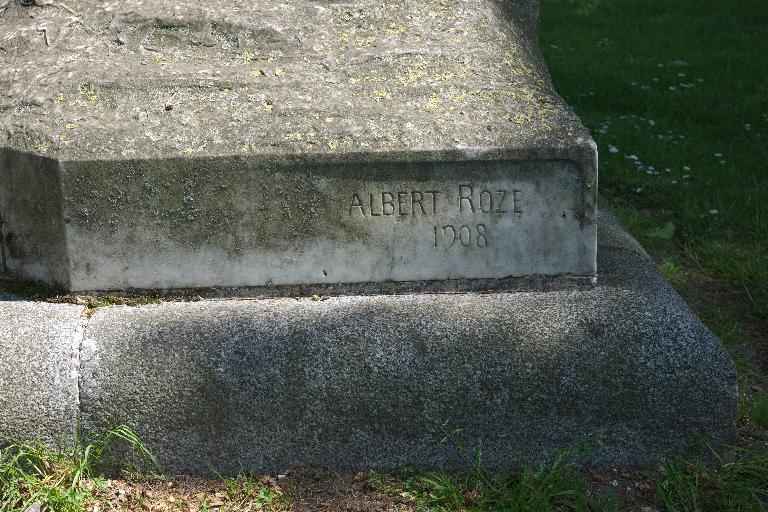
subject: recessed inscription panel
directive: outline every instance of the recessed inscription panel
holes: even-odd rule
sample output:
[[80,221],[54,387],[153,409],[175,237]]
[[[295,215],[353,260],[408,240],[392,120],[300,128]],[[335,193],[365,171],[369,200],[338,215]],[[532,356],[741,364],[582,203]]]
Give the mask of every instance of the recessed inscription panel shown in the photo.
[[[485,164],[471,170],[462,165],[446,166],[439,170],[443,174],[430,180],[400,180],[394,175],[385,181],[341,180],[335,184],[346,191],[341,193],[340,225],[361,234],[359,242],[350,244],[346,249],[352,255],[344,269],[370,276],[387,275],[386,279],[405,280],[477,278],[542,275],[594,275],[594,231],[592,226],[585,226],[582,181],[575,166],[564,162],[530,164],[499,163]],[[344,259],[343,252],[336,257]]]
[[[244,165],[184,167],[167,166],[162,172],[136,165],[112,174],[121,178],[108,195],[68,197],[69,243],[82,257],[74,263],[77,289],[136,288],[218,286],[257,286],[285,284],[346,283],[575,275],[595,275],[596,236],[589,187],[576,165],[565,161],[539,162],[473,162],[369,166],[283,167],[275,169]],[[67,176],[80,182],[100,179],[100,168],[75,169]]]

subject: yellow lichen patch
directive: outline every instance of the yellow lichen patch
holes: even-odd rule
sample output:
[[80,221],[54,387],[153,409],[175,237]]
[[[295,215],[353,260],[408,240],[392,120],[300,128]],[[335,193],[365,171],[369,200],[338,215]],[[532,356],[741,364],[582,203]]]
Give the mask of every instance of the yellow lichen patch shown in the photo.
[[191,147],[187,147],[182,151],[186,154],[191,154],[193,152],[193,148]]
[[156,62],[164,62],[168,61],[168,60],[167,56],[161,54],[153,56],[153,60]]
[[345,43],[349,43],[351,40],[351,36],[346,32],[342,32],[339,37],[340,40]]
[[357,46],[362,47],[372,47],[375,41],[375,38],[371,36],[367,36],[369,37],[361,37],[363,38],[358,37],[356,40]]
[[534,115],[530,112],[526,113],[520,113],[514,116],[514,119],[517,124],[534,124],[535,119]]
[[243,61],[246,62],[253,62],[253,61],[257,60],[257,54],[246,50],[241,56]]
[[435,92],[433,92],[430,97],[423,106],[423,109],[428,110],[435,110],[438,108],[441,101],[441,97]]
[[375,91],[374,91],[373,95],[376,100],[384,100],[391,99],[392,95],[390,91],[384,90],[377,90]]
[[390,23],[387,27],[387,32],[392,35],[404,33],[405,31],[405,25],[402,23]]
[[337,149],[339,146],[339,141],[334,139],[327,141],[326,143],[329,148],[333,150]]
[[463,91],[459,93],[457,93],[452,95],[452,100],[457,103],[465,100],[465,99],[467,95],[467,91]]
[[[98,92],[92,88],[90,84],[81,84],[79,87],[79,91],[81,95],[86,96],[92,103],[98,100],[99,96]],[[77,105],[81,106],[87,105],[77,101]]]
[[417,67],[407,67],[404,75],[400,76],[399,79],[404,85],[412,84],[416,83],[419,79],[423,77],[425,73]]
[[273,104],[265,100],[262,100],[261,105],[261,106],[265,111],[270,112],[273,110],[274,106]]
[[334,118],[332,117],[327,117],[323,120],[327,123],[329,123],[333,122]]
[[249,75],[253,77],[258,77],[265,76],[265,73],[260,69],[256,69],[258,70],[253,70],[249,72]]
[[65,100],[65,96],[64,93],[59,93],[54,101],[54,102],[59,103],[64,101]]
[[527,88],[525,88],[522,92],[521,96],[524,100],[529,102],[533,100],[534,98],[534,92]]
[[284,75],[285,73],[285,71],[281,68],[277,68],[276,70],[275,68],[274,74],[275,76],[280,77]]
[[64,126],[65,129],[72,129],[76,127],[76,125],[72,123],[66,123]]
[[45,153],[50,149],[52,145],[51,141],[47,140],[37,139],[34,142],[34,149],[41,153]]
[[450,81],[454,79],[455,78],[455,74],[453,72],[449,71],[445,71],[441,73],[434,75],[432,78],[433,81]]
[[293,133],[289,133],[284,136],[285,139],[290,140],[300,141],[303,140],[303,134],[299,132],[295,132]]

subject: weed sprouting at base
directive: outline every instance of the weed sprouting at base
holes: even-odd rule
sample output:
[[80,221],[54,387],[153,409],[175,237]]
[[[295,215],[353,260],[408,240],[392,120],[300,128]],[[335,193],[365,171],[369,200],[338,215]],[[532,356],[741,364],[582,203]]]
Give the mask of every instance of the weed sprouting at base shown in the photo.
[[[104,480],[101,472],[118,469],[108,462],[107,452],[112,449],[126,449],[134,456],[127,459],[138,461],[140,470],[159,471],[159,466],[153,455],[149,452],[140,439],[129,427],[122,425],[106,432],[90,442],[79,435],[74,447],[53,449],[40,443],[10,443],[0,450],[0,510],[7,512],[25,511],[31,509],[54,512],[78,512],[84,509],[89,502],[95,499],[95,495]],[[119,468],[126,470],[129,466]]]

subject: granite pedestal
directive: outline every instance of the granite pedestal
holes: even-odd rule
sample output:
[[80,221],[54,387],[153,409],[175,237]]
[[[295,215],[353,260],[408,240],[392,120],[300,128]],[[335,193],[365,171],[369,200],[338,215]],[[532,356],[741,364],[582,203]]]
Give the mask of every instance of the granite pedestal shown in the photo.
[[[42,436],[49,440],[74,427],[78,411],[85,430],[95,433],[121,422],[132,426],[170,472],[206,474],[211,467],[224,472],[237,471],[239,462],[260,471],[279,471],[304,465],[384,469],[403,460],[417,467],[451,467],[463,460],[454,446],[442,441],[446,430],[461,429],[468,448],[482,447],[483,461],[490,467],[511,467],[522,461],[544,460],[555,451],[583,441],[591,448],[589,462],[598,467],[636,466],[658,462],[661,458],[706,442],[716,449],[734,441],[737,406],[736,371],[727,353],[661,276],[641,247],[607,214],[599,222],[599,283],[590,289],[554,291],[361,295],[327,297],[226,299],[100,308],[86,315],[83,307],[15,301],[0,302],[4,330],[0,332],[0,398],[0,435]],[[27,350],[38,345],[58,347],[53,358],[48,350]],[[77,361],[78,379],[71,378],[72,361]],[[51,375],[60,375],[57,387],[50,386]]]

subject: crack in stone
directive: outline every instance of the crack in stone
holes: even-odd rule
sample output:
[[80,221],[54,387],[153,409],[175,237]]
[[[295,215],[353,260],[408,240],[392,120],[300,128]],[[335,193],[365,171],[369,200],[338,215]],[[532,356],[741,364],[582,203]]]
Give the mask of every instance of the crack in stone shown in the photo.
[[1,212],[0,215],[0,261],[2,265],[2,273],[8,273],[7,261],[5,237],[3,228],[6,223],[4,221]]
[[88,310],[84,308],[80,315],[78,323],[74,333],[72,347],[72,357],[70,369],[72,378],[76,381],[76,394],[75,398],[77,415],[76,420],[76,432],[80,431],[82,417],[81,402],[81,393],[82,387],[81,376],[82,374],[81,369],[82,353],[86,330],[91,316],[88,314]]

